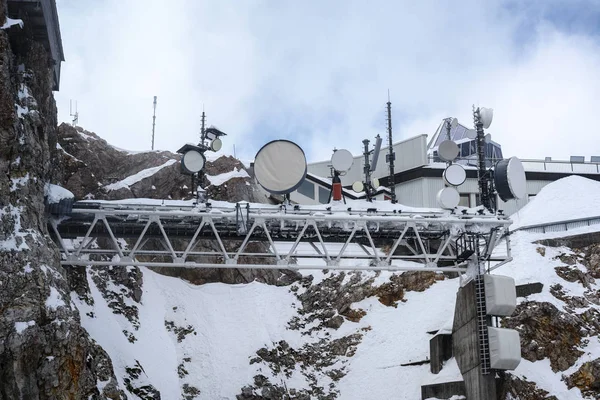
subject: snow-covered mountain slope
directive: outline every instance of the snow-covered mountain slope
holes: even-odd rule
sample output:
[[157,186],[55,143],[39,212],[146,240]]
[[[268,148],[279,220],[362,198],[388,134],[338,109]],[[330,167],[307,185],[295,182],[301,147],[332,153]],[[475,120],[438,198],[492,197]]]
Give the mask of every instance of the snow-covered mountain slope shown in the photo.
[[[454,358],[446,362],[440,374],[433,375],[428,364],[401,366],[429,359],[429,332],[448,329],[451,325],[459,279],[432,273],[337,273],[322,271],[303,271],[304,278],[291,286],[277,287],[256,282],[234,285],[214,283],[197,286],[177,278],[167,277],[146,269],[124,271],[87,268],[88,293],[71,293],[82,316],[82,325],[111,357],[119,384],[134,398],[154,398],[159,391],[162,399],[420,399],[421,385],[461,380]],[[543,284],[542,292],[519,298],[517,312],[501,324],[521,331],[523,361],[500,390],[506,399],[598,399],[600,355],[600,288],[596,282],[600,275],[600,245],[594,244],[576,249],[552,246],[548,240],[559,235],[516,232],[511,236],[513,261],[493,272],[513,276],[518,284],[538,282]],[[563,200],[545,197],[542,190],[537,207],[557,207]],[[600,229],[592,227],[568,232],[574,235],[588,234]],[[593,206],[583,213],[595,212]]]

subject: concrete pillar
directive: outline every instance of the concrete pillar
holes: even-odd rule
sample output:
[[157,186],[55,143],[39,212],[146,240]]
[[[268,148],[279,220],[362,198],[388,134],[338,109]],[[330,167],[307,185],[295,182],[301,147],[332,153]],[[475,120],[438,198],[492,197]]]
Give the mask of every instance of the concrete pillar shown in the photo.
[[483,400],[496,399],[496,392],[495,373],[492,369],[488,375],[483,375],[481,371],[481,366],[477,326],[476,298],[475,281],[473,280],[458,290],[454,318],[452,339],[453,343],[453,352],[465,383],[466,396],[468,400]]

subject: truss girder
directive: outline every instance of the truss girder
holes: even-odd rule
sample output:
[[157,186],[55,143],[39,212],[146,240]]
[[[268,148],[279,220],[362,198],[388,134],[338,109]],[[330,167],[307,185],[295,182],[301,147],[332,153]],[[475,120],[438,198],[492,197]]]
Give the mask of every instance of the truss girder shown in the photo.
[[[248,208],[241,219],[239,207],[228,210],[206,210],[202,212],[190,210],[157,210],[131,207],[127,209],[76,209],[70,218],[51,222],[51,231],[62,252],[64,265],[130,265],[211,268],[341,269],[406,270],[463,270],[463,265],[457,265],[453,247],[458,235],[471,232],[486,238],[487,260],[503,262],[507,257],[492,257],[492,251],[501,237],[497,232],[511,222],[507,219],[491,216],[423,215],[416,213],[386,215],[352,214],[341,212],[296,213],[285,211],[254,211]],[[272,264],[245,264],[241,256],[272,258]],[[261,242],[269,246],[267,251],[258,253],[245,251],[251,242]],[[162,248],[144,249],[153,238],[163,244]],[[207,240],[217,244],[209,249],[195,249]],[[290,246],[286,249],[275,242],[288,242]],[[310,243],[308,250],[299,243]]]

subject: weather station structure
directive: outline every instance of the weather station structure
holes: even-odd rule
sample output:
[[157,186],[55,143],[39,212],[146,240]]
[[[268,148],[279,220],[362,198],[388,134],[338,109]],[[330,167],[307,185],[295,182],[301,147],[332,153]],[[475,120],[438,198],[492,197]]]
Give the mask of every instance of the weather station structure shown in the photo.
[[[447,164],[443,174],[445,185],[437,194],[438,208],[415,208],[391,201],[372,202],[368,193],[380,184],[370,176],[372,166],[376,165],[383,140],[378,136],[371,151],[368,139],[364,141],[364,178],[355,183],[354,190],[367,192],[366,201],[345,199],[339,179],[353,166],[354,159],[349,151],[342,149],[334,151],[329,164],[333,182],[328,204],[316,205],[297,204],[290,200],[290,194],[301,188],[307,177],[307,163],[305,153],[297,143],[282,139],[269,142],[256,151],[253,176],[264,191],[284,197],[283,204],[234,203],[214,202],[200,194],[194,202],[160,201],[146,202],[76,201],[70,213],[50,219],[49,228],[62,253],[62,266],[130,266],[192,268],[318,269],[341,270],[435,271],[462,274],[454,319],[452,351],[463,375],[467,399],[495,399],[495,370],[515,369],[520,360],[519,333],[498,327],[496,316],[510,315],[516,304],[513,280],[488,273],[512,260],[508,232],[511,220],[497,209],[491,198],[498,194],[505,202],[524,196],[525,173],[518,159],[512,158],[489,166],[483,148],[486,142],[485,131],[492,121],[492,110],[478,107],[473,112],[478,150],[478,179],[483,206],[471,208],[460,206],[457,188],[466,180],[465,168],[457,162],[458,146],[447,134],[438,147],[438,155]],[[193,176],[203,172],[206,162],[206,151],[220,151],[225,133],[214,127],[204,128],[205,116],[203,112],[200,143],[181,146],[181,172]],[[262,253],[248,252],[249,242],[260,242],[266,245]],[[261,264],[248,264],[246,256],[262,257],[272,261]],[[447,132],[458,123],[451,118],[445,121]],[[215,245],[198,249],[199,244],[208,240]],[[298,264],[298,257],[311,261]],[[150,241],[161,246],[147,246]],[[390,151],[388,161],[394,158]]]

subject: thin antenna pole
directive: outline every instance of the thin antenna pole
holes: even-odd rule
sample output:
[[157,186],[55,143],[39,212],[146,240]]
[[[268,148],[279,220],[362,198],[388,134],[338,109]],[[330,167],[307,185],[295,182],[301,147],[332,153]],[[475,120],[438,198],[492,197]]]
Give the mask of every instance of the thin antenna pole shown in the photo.
[[371,170],[370,171],[369,152],[369,142],[368,138],[363,140],[364,148],[364,171],[365,177],[364,188],[366,195],[367,201],[371,202],[371,180],[370,176]]
[[70,100],[70,116],[74,117],[73,118],[72,123],[73,126],[76,126],[78,122],[78,117],[77,104],[77,100],[76,102],[75,109],[75,113],[73,113],[72,106],[72,100]]
[[388,150],[387,161],[389,164],[389,173],[390,177],[389,184],[391,192],[391,203],[397,203],[395,188],[395,167],[394,169],[395,154],[393,150],[392,123],[391,112],[391,108],[390,93],[388,88],[387,116],[388,143]]
[[201,118],[201,138],[200,143],[204,145],[205,145],[205,122],[206,118],[204,110],[204,106],[203,105],[203,110]]
[[480,114],[480,109],[473,106],[473,111],[474,123],[477,134],[476,140],[478,161],[478,181],[480,192],[480,197],[482,205],[491,212],[494,212],[494,206],[492,203],[492,197],[490,191],[490,187],[489,176],[486,169],[485,146],[485,136]]
[[154,146],[155,130],[156,109],[157,103],[157,96],[154,96],[153,107],[154,108],[153,115],[152,135],[152,142],[151,149],[154,150]]

